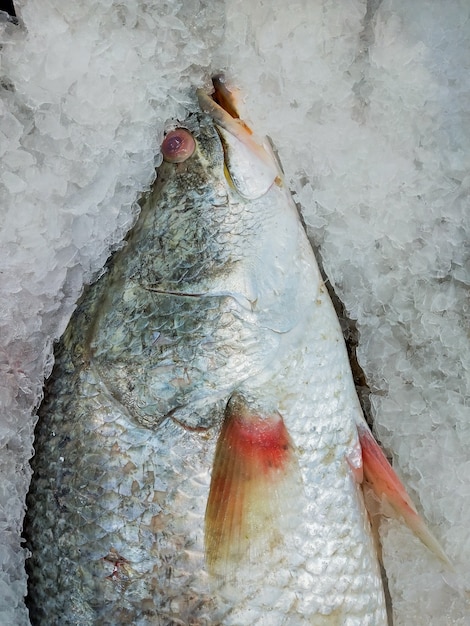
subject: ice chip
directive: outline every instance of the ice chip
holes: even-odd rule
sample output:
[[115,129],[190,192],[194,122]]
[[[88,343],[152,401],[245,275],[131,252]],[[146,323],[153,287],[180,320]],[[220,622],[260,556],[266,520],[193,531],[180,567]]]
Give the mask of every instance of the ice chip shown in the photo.
[[[23,600],[26,590],[20,532],[32,437],[32,408],[38,402],[43,375],[51,370],[45,347],[63,331],[84,283],[97,275],[136,217],[136,200],[151,183],[165,123],[195,107],[191,89],[208,82],[211,72],[225,68],[250,103],[250,120],[257,133],[271,135],[330,280],[359,328],[359,359],[369,384],[376,428],[406,481],[411,480],[427,517],[461,570],[462,585],[470,588],[468,528],[470,524],[468,454],[469,273],[468,176],[470,133],[467,121],[470,80],[466,67],[470,45],[467,25],[470,9],[465,3],[383,2],[317,3],[229,3],[170,0],[166,3],[59,2],[18,4],[20,26],[2,22],[2,70],[0,80],[0,139],[2,206],[0,286],[1,369],[0,470],[0,623],[28,626]],[[409,535],[392,524],[384,526],[385,561],[397,624],[440,626],[445,623],[467,623],[470,614],[465,598],[444,581],[438,568]],[[313,581],[307,576],[305,602]]]

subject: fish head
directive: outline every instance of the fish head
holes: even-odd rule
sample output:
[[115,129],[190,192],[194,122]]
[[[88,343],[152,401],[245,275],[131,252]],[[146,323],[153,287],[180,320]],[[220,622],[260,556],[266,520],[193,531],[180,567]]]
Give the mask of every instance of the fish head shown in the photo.
[[220,190],[225,187],[234,200],[248,201],[257,199],[266,194],[275,182],[280,183],[281,177],[281,170],[267,141],[258,139],[248,125],[239,118],[232,92],[228,90],[222,77],[217,75],[213,80],[214,91],[211,95],[201,89],[196,91],[201,111],[193,114],[180,126],[173,126],[165,136],[161,147],[164,163],[159,172],[160,177],[176,176],[184,189],[190,186],[207,189],[208,182]]
[[[135,258],[134,275],[141,275],[155,290],[191,294],[231,294],[251,310],[251,303],[259,299],[267,284],[262,251],[276,245],[281,252],[291,239],[284,237],[289,218],[280,183],[280,168],[272,152],[239,117],[225,84],[218,76],[214,81],[214,92],[196,91],[200,109],[191,113],[182,123],[174,124],[165,135],[161,147],[163,162],[159,169],[156,183],[143,210],[144,215],[135,247],[142,259]],[[148,239],[148,247],[141,241],[144,230]],[[155,239],[160,247],[155,251]]]

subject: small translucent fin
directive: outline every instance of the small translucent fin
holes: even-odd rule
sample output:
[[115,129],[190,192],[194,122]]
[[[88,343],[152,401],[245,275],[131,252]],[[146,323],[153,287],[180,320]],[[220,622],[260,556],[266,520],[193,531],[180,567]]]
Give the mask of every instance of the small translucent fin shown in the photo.
[[205,529],[206,562],[210,573],[230,579],[242,565],[255,564],[261,560],[265,563],[271,550],[283,545],[284,531],[288,526],[297,496],[300,492],[300,479],[293,446],[281,416],[277,412],[269,413],[258,410],[248,403],[244,397],[237,393],[229,401],[216,449],[209,496],[206,510]]
[[[365,488],[369,487],[382,505],[382,511],[386,515],[389,511],[394,517],[401,518],[422,542],[443,562],[453,570],[453,567],[440,544],[427,527],[425,523],[418,513],[404,486],[388,461],[372,434],[366,426],[359,424],[358,429],[362,452]],[[378,512],[371,511],[372,516]],[[367,503],[370,498],[365,498]],[[387,510],[383,509],[384,504]]]

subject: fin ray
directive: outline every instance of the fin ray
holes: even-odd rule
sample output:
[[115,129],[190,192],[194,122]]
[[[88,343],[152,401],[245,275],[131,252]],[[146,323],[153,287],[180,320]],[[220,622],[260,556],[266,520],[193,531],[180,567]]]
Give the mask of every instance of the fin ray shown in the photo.
[[453,570],[452,564],[438,541],[427,527],[424,521],[418,513],[404,486],[370,431],[366,426],[361,424],[358,428],[359,438],[362,450],[364,480],[367,486],[371,489],[378,500],[388,505],[395,517],[401,518],[421,541],[429,549],[444,563]]
[[293,445],[280,415],[276,412],[264,412],[251,407],[241,394],[234,394],[228,404],[224,423],[220,433],[216,449],[210,489],[206,510],[205,529],[206,560],[209,571],[225,577],[231,576],[240,565],[246,565],[269,553],[272,546],[279,545],[283,539],[283,519],[292,512],[292,499],[299,492],[300,478]]

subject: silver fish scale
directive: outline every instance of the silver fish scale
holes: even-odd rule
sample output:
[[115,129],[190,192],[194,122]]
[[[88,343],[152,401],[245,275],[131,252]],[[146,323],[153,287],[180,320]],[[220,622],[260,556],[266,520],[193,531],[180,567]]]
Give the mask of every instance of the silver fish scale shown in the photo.
[[[165,164],[125,247],[112,258],[107,273],[84,294],[56,352],[56,362],[37,426],[33,466],[35,473],[28,499],[26,534],[33,555],[28,564],[30,613],[33,625],[116,626],[123,624],[259,626],[384,626],[386,622],[381,583],[365,511],[345,457],[357,446],[356,419],[362,419],[339,326],[304,232],[286,189],[276,185],[261,199],[244,203],[225,181],[221,143],[212,122],[204,116],[193,117],[191,129],[197,134],[198,150],[188,161],[178,165]],[[278,500],[281,534],[267,554],[256,554],[229,579],[211,579],[204,566],[204,517],[215,445],[225,406],[234,389],[280,412],[295,444],[302,489],[272,494]]]
[[101,381],[88,369],[80,375],[72,387],[77,394],[69,397],[71,382],[63,375],[52,383],[53,401],[42,406],[49,419],[39,421],[36,444],[44,459],[35,465],[36,476],[29,497],[29,535],[34,538],[33,557],[30,566],[30,588],[38,594],[31,598],[31,617],[33,624],[165,624],[182,623],[213,624],[217,619],[205,576],[205,584],[197,580],[203,560],[202,528],[189,535],[187,531],[187,518],[194,510],[200,518],[207,495],[209,476],[206,456],[213,445],[214,436],[187,431],[168,419],[160,424],[157,437],[153,430],[130,425],[126,414],[109,395]]

